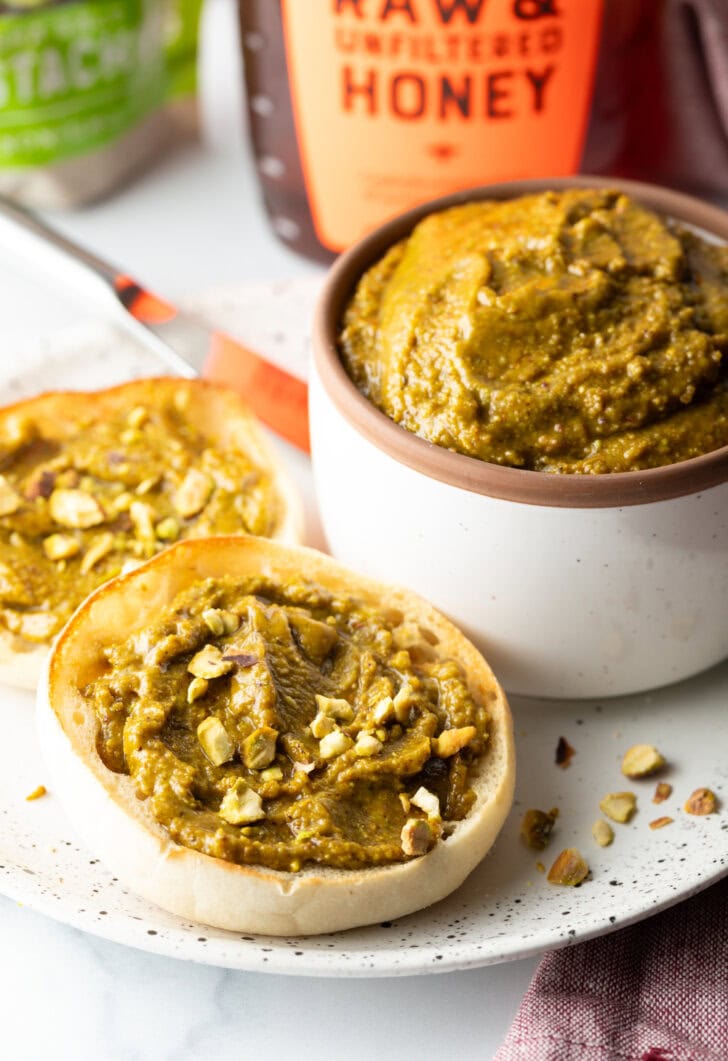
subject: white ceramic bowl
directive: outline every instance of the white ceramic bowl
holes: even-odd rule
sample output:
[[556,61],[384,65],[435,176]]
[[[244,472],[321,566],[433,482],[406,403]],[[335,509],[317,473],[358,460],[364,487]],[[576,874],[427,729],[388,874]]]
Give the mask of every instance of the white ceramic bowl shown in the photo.
[[335,262],[318,305],[314,329],[314,364],[310,389],[312,453],[318,502],[330,549],[344,563],[374,577],[413,588],[450,616],[482,650],[508,692],[544,697],[603,697],[641,691],[686,678],[728,657],[728,447],[681,463],[646,471],[595,475],[557,475],[493,465],[435,446],[398,426],[360,394],[342,368],[335,339],[345,305],[361,273],[429,212],[467,200],[508,197],[570,185],[619,187],[647,206],[728,241],[728,213],[694,198],[645,184],[584,177],[499,184],[450,196],[407,213],[376,230]]

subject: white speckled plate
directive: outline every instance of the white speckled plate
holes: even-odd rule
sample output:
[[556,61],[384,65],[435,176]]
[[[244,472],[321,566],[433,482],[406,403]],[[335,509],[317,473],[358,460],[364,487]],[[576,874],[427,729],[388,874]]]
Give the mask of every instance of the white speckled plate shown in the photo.
[[[30,803],[24,797],[47,778],[36,747],[32,695],[3,689],[0,752],[0,891],[50,916],[106,938],[156,952],[233,968],[307,975],[370,976],[436,972],[515,959],[590,938],[638,920],[693,894],[728,872],[728,755],[728,667],[727,663],[695,679],[652,694],[605,702],[554,704],[514,699],[519,774],[515,807],[495,848],[459,891],[438,905],[399,921],[307,940],[242,936],[179,920],[129,893],[78,841],[53,794]],[[57,337],[24,354],[22,375],[0,368],[0,395],[4,403],[42,388],[102,386],[128,377],[161,371],[154,358],[118,332],[94,325]],[[307,281],[225,291],[197,301],[193,308],[300,370],[313,285]],[[551,886],[537,867],[538,855],[521,845],[517,829],[525,808],[554,806],[560,813],[552,844],[541,857],[547,866],[562,847],[577,846],[591,863],[591,878],[577,889]],[[619,772],[621,753],[633,742],[656,743],[672,764],[662,777],[673,785],[673,795],[658,807],[651,802],[655,779],[629,783]],[[601,849],[590,838],[603,794],[627,788],[638,793],[638,812],[630,825],[616,825],[614,845]],[[711,786],[723,799],[720,813],[701,818],[688,816],[681,808],[690,792],[698,786]],[[305,462],[284,446],[282,450],[312,509],[311,478]],[[556,767],[553,755],[561,735],[577,750],[568,769]],[[666,814],[674,823],[653,832],[648,822]]]

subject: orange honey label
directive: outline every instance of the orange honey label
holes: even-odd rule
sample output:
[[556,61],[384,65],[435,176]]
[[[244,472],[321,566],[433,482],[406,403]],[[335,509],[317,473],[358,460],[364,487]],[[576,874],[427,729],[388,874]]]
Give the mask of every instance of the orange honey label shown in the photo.
[[321,242],[332,250],[341,251],[384,220],[416,204],[458,189],[503,179],[565,175],[578,170],[588,120],[600,32],[603,0],[281,0],[289,79],[300,154],[314,226]]

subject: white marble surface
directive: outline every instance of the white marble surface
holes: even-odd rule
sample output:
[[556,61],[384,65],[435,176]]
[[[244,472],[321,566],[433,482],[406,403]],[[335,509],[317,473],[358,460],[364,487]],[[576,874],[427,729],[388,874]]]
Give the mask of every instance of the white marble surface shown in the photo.
[[451,1057],[484,1061],[492,1057],[514,1014],[535,963],[528,961],[451,974],[389,980],[328,980],[247,974],[163,958],[107,942],[56,923],[3,899],[0,903],[0,1011],[2,1015],[2,1055],[10,1061],[38,1061],[43,1058],[83,1061],[192,1061],[203,1058],[231,1061],[257,1057],[360,1061],[409,1058],[436,1059]]
[[[489,1061],[505,1034],[537,962],[532,959],[462,973],[392,980],[320,980],[241,973],[159,957],[93,938],[0,898],[0,1054],[9,1061],[35,1061],[42,1058],[106,1061],[224,1059],[293,1055],[302,1059],[437,1058],[448,1055]],[[316,273],[316,269],[290,253],[271,237],[260,205],[250,158],[241,135],[242,112],[233,0],[209,0],[204,22],[203,80],[206,138],[204,146],[188,149],[109,202],[55,220],[58,226],[97,252],[127,268],[153,288],[177,298],[227,283]],[[37,274],[0,250],[1,359],[22,359],[23,344],[36,335],[88,318],[94,312],[65,291],[45,285]]]

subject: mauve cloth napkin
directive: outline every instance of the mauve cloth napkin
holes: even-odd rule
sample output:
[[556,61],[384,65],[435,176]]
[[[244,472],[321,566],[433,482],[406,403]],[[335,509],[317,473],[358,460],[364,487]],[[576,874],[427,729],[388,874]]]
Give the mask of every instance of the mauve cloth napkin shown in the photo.
[[597,939],[544,956],[495,1061],[701,1061],[726,1061],[728,1057],[728,877],[694,897],[647,920]]

